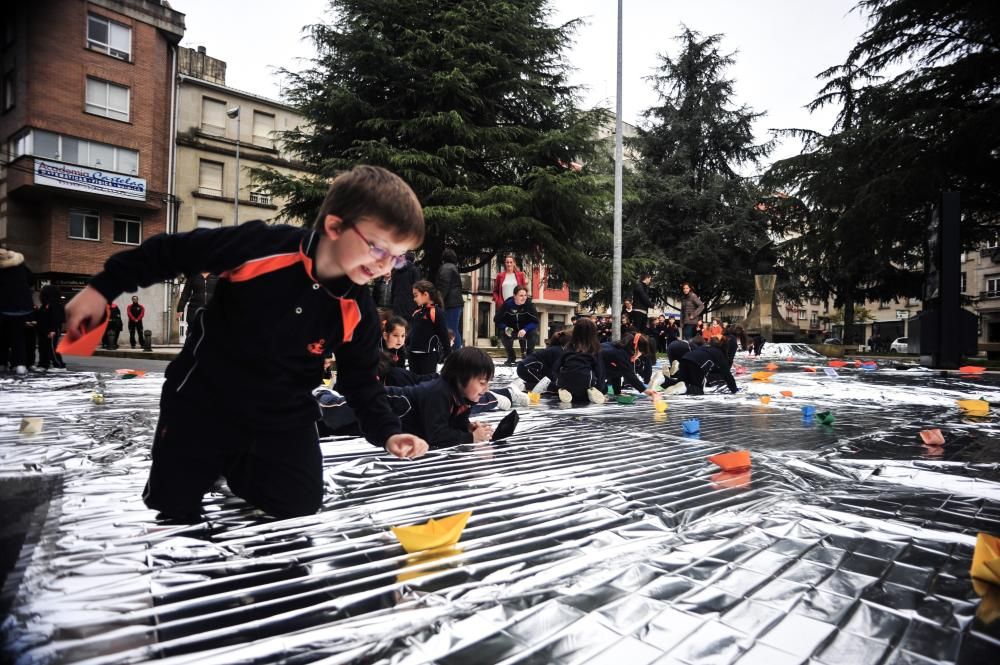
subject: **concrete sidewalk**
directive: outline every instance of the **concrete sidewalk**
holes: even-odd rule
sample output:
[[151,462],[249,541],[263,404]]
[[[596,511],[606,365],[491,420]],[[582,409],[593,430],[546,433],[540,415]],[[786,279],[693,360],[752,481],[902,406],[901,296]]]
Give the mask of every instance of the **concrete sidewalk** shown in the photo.
[[182,345],[178,344],[166,345],[153,346],[152,351],[144,351],[141,347],[133,348],[127,346],[121,346],[117,349],[113,350],[99,348],[95,350],[93,356],[105,357],[132,358],[154,360],[171,360],[182,350]]

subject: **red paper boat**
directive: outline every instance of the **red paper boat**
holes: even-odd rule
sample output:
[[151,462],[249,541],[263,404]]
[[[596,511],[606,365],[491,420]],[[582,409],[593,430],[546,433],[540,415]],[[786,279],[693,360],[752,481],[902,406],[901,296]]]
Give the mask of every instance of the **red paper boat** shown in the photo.
[[[60,355],[83,356],[91,356],[103,338],[109,319],[109,314],[106,313],[103,322],[91,330],[85,333],[75,340],[69,341],[68,336],[63,336],[58,345],[56,351]],[[110,307],[106,310],[110,313]]]
[[727,453],[723,453],[711,456],[706,459],[711,462],[717,465],[724,471],[739,471],[750,468],[751,464],[751,458],[750,451],[746,450],[741,450]]
[[828,362],[829,367],[840,368],[846,366],[847,363],[843,361],[837,360],[832,360]]
[[751,471],[747,469],[745,470],[736,472],[722,471],[715,473],[710,477],[715,488],[718,489],[740,489],[749,486],[751,479]]
[[807,372],[811,372],[814,373],[818,371],[815,367],[807,366],[802,368],[804,369],[803,370]]
[[959,368],[959,373],[964,374],[979,374],[985,372],[987,368],[980,366],[963,366]]
[[785,397],[791,397],[793,396],[793,392],[789,390],[784,390],[780,391],[780,394]]

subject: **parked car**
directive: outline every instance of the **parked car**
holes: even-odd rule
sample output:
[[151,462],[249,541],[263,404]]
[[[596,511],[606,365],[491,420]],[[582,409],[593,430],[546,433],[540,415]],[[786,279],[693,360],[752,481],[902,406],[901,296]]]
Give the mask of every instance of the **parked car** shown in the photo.
[[899,337],[901,338],[897,338],[891,343],[889,351],[891,353],[909,353],[908,346],[908,338],[904,337]]
[[844,343],[840,338],[832,337],[824,340],[824,344],[838,345],[842,345]]

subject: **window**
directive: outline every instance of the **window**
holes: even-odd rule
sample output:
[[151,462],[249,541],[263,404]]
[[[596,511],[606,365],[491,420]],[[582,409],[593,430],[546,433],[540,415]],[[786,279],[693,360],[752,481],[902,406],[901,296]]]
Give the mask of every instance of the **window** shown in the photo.
[[992,239],[986,241],[984,245],[985,249],[995,249],[1000,247],[1000,234],[996,234]]
[[810,318],[810,328],[818,328],[819,321],[818,316],[818,311],[812,311]]
[[87,30],[88,47],[126,61],[130,60],[131,46],[131,28],[96,15],[89,15]]
[[116,214],[114,218],[114,237],[113,242],[124,244],[137,245],[141,243],[141,218],[137,216],[122,214]]
[[813,305],[819,305],[820,303],[819,298],[815,297],[814,297],[810,299],[810,303]]
[[138,151],[83,140],[39,130],[32,130],[13,139],[10,147],[12,159],[28,154],[47,159],[52,159],[74,164],[134,175],[138,175],[139,155]]
[[257,145],[268,147],[273,147],[274,143],[272,136],[275,128],[275,115],[258,111],[253,111],[253,143]]
[[251,190],[249,196],[250,203],[255,203],[265,205],[271,204],[271,194],[265,190]]
[[98,211],[94,210],[80,209],[71,209],[69,212],[69,237],[74,239],[99,240],[99,233],[100,219]]
[[960,273],[960,290],[963,294],[967,291],[967,275],[964,271]]
[[103,169],[114,170],[114,149],[111,145],[94,143],[89,146],[89,154],[85,165],[98,169]]
[[130,92],[128,87],[94,78],[86,77],[86,112],[118,120],[129,121],[129,104]]
[[199,168],[199,190],[204,193],[213,195],[222,196],[223,192],[222,188],[223,176],[223,163],[201,160]]
[[489,266],[485,266],[478,269],[478,286],[477,290],[480,292],[492,292],[494,284],[494,276],[491,272]]
[[32,152],[35,156],[52,159],[60,159],[59,147],[59,135],[50,132],[38,131],[33,132],[32,147]]
[[197,220],[196,228],[202,228],[209,229],[220,228],[222,225],[222,219],[203,217],[199,216]]
[[3,111],[7,111],[15,106],[16,98],[15,71],[12,70],[4,74],[2,86],[2,105]]
[[805,310],[803,309],[799,309],[797,313],[798,317],[797,315],[798,320],[804,320],[807,318],[807,314]]
[[554,270],[550,267],[546,267],[546,281],[545,288],[553,290],[561,290],[564,285],[564,280],[557,271]]
[[1000,296],[1000,275],[995,275],[993,276],[988,276],[986,280],[986,297],[995,297]]
[[226,122],[226,107],[225,102],[206,97],[202,97],[202,112],[201,129],[207,133],[221,136],[225,134]]

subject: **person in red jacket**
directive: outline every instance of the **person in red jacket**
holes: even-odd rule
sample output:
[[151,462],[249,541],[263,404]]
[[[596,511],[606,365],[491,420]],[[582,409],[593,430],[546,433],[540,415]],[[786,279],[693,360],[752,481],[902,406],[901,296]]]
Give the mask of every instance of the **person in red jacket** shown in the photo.
[[506,300],[513,296],[514,290],[518,285],[527,288],[527,282],[524,273],[517,269],[515,259],[511,254],[505,257],[504,263],[505,269],[496,275],[492,296],[497,308],[502,307]]
[[143,327],[144,307],[139,302],[138,296],[132,296],[131,303],[126,309],[128,320],[129,335],[131,348],[136,348],[136,334],[137,332],[140,345],[142,344],[144,332]]

